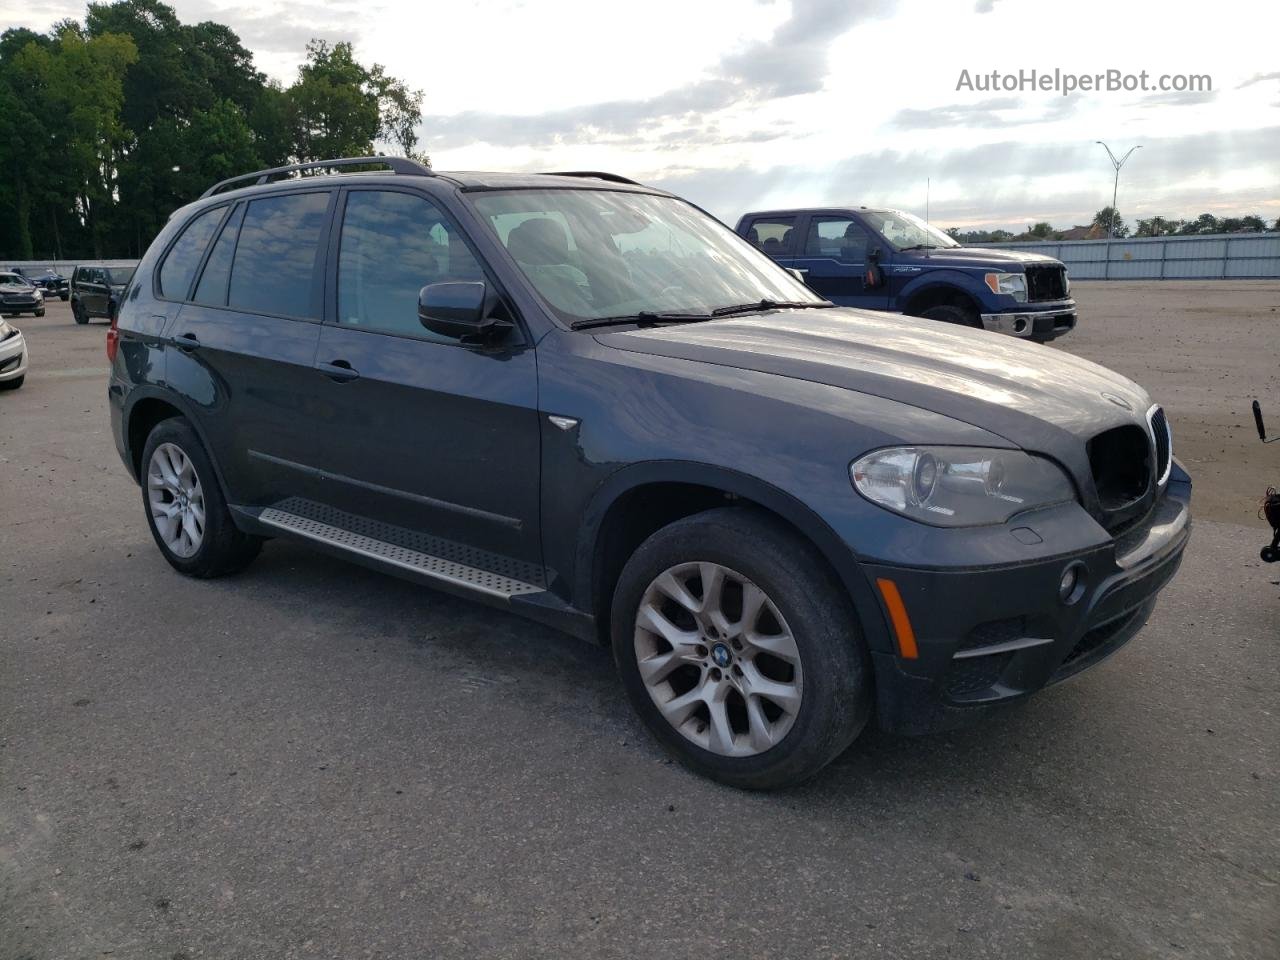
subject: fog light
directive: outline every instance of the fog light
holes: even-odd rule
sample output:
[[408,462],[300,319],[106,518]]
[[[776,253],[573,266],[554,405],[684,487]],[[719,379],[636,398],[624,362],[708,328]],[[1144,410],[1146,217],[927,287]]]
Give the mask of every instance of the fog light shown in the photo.
[[1028,327],[1028,320],[1023,317],[1017,317],[1014,322],[1014,329],[1016,333],[1020,334],[1025,332]]
[[1084,572],[1083,566],[1079,564],[1074,564],[1067,567],[1062,574],[1059,586],[1059,597],[1062,603],[1071,604],[1076,602],[1084,592],[1083,576]]

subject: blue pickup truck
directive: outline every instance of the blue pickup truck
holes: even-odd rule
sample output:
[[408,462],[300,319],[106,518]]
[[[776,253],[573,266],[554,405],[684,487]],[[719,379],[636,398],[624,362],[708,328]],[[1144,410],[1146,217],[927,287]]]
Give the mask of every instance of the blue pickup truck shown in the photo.
[[962,246],[942,231],[911,214],[895,210],[859,207],[791,209],[748,213],[739,220],[736,231],[783,266],[793,269],[815,292],[840,305],[895,312],[981,328],[1042,342],[1064,335],[1075,327],[1077,315],[1065,266],[1056,259],[1034,253]]

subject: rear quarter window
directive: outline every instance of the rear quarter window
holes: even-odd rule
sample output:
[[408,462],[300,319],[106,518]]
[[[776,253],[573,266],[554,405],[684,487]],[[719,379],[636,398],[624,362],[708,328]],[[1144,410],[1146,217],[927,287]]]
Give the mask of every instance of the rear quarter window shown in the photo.
[[167,254],[159,272],[159,284],[161,295],[170,299],[185,300],[190,292],[191,283],[206,248],[226,210],[225,205],[212,208],[200,214],[189,223]]

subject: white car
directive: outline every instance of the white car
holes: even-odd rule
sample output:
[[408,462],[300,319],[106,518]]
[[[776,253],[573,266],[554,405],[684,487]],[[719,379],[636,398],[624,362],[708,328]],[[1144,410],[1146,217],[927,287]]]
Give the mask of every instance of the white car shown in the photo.
[[24,337],[20,331],[6,320],[0,318],[0,390],[11,390],[19,388],[24,382],[29,357]]

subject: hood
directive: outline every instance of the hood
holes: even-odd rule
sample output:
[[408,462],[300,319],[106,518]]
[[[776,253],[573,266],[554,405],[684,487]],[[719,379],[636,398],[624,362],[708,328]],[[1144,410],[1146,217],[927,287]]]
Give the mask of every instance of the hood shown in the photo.
[[1008,264],[1014,267],[1031,263],[1061,265],[1061,261],[1043,254],[1022,251],[981,248],[956,247],[956,248],[933,249],[928,251],[918,250],[895,254],[894,260],[910,255],[917,262],[929,261],[939,266],[996,266]]
[[[780,310],[754,316],[597,335],[600,342],[615,348],[817,382],[899,402],[968,423],[998,435],[1023,448],[1050,454],[1072,469],[1089,473],[1084,441],[1110,427],[1131,423],[1144,426],[1150,397],[1137,384],[1105,368],[1050,347],[1026,343],[1007,336],[897,315],[842,308],[815,310]],[[907,442],[945,442],[946,437],[902,438]]]

